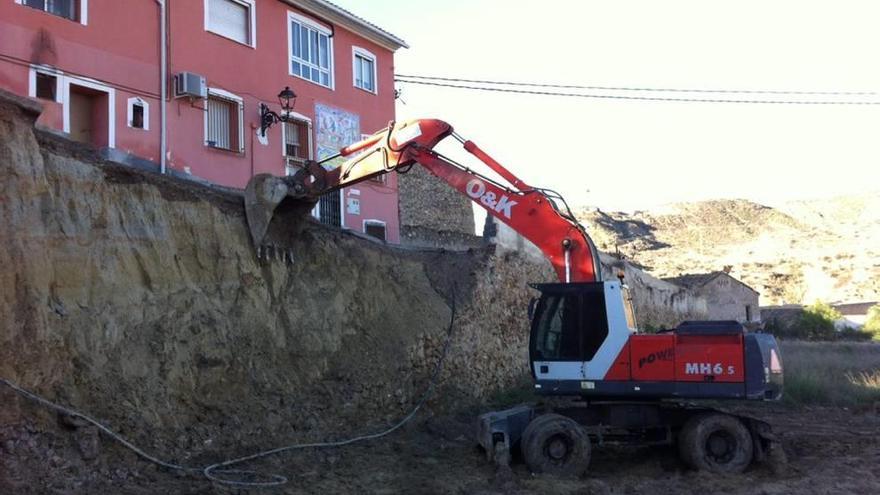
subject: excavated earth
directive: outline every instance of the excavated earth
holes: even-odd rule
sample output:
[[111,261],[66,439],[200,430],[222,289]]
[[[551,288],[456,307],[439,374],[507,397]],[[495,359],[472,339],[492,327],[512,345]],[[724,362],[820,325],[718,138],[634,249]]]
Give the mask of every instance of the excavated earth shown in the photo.
[[[685,471],[670,449],[595,449],[592,469],[586,478],[563,480],[532,476],[521,464],[498,474],[474,445],[470,429],[476,413],[511,402],[498,394],[519,386],[526,374],[526,305],[532,294],[525,283],[553,280],[549,266],[488,249],[459,252],[395,248],[294,217],[282,241],[294,261],[258,260],[250,244],[240,195],[105,162],[95,152],[33,127],[40,108],[4,93],[0,96],[0,377],[94,417],[152,455],[171,463],[197,467],[291,443],[339,440],[384,429],[411,411],[427,388],[453,320],[450,345],[434,394],[412,421],[387,437],[342,448],[290,452],[243,466],[290,478],[276,493],[707,493],[877,493],[880,451],[877,416],[840,410],[798,411],[775,408],[750,411],[772,422],[782,434],[789,463],[758,467],[739,477],[716,477]],[[148,463],[81,420],[48,410],[0,385],[0,494],[66,494],[243,493],[249,490],[216,484],[197,474],[174,471]]]

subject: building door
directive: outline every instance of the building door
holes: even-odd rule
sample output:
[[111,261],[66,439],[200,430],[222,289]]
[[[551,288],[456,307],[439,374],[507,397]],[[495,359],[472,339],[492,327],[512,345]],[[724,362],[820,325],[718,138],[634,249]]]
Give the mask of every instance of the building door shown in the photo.
[[97,147],[107,147],[109,143],[109,123],[108,107],[109,97],[108,93],[84,87],[71,84],[69,104],[70,134],[72,139],[81,142],[91,144]]

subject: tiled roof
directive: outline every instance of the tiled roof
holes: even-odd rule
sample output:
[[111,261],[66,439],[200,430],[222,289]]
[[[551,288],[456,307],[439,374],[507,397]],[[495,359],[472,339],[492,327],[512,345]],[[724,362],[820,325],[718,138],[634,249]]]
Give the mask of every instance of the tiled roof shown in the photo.
[[283,0],[286,2],[321,17],[326,17],[327,21],[331,21],[384,46],[392,50],[400,48],[409,48],[406,42],[400,38],[359,16],[327,0]]
[[715,272],[700,274],[688,274],[676,277],[663,278],[665,281],[687,288],[692,288],[701,287],[724,272],[717,271]]
[[727,276],[732,280],[747,288],[753,292],[758,293],[751,287],[727,273],[722,271],[716,271],[711,273],[699,274],[688,274],[676,277],[663,278],[663,280],[687,289],[697,289],[704,286],[719,276]]
[[844,315],[866,315],[870,307],[878,304],[876,301],[874,302],[848,303],[840,304],[834,304],[833,307]]

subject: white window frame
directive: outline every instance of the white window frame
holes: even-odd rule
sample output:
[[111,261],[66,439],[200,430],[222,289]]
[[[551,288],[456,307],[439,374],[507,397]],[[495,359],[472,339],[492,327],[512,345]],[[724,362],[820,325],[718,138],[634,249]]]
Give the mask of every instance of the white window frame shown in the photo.
[[[353,86],[369,93],[378,94],[378,59],[372,52],[357,46],[352,46],[352,78]],[[358,85],[357,82],[357,57],[361,57],[372,61],[373,69],[373,89],[371,90]]]
[[208,142],[208,121],[207,98],[205,101],[203,140],[203,145],[210,149],[234,153],[244,154],[246,150],[245,146],[244,123],[244,101],[242,97],[221,89],[209,87],[207,91],[208,97],[214,96],[220,98],[229,100],[238,104],[238,128],[239,136],[238,140],[239,150],[232,149],[232,150],[210,146]]
[[62,131],[69,134],[71,129],[70,114],[70,88],[71,84],[96,90],[107,94],[108,102],[107,116],[108,120],[108,148],[115,148],[116,122],[116,89],[97,80],[67,75],[62,71],[52,67],[32,64],[29,68],[29,96],[36,99],[36,74],[40,73],[56,77],[56,97],[55,102],[62,104]]
[[[69,20],[72,22],[77,22],[83,25],[88,25],[88,0],[79,0],[78,4],[79,6],[79,11],[78,20],[72,20],[62,16],[58,16],[49,12],[44,9],[42,11],[54,16]],[[23,0],[14,0],[16,4],[18,4],[33,9],[32,7],[28,7],[24,4]]]
[[28,96],[32,98],[37,98],[37,74],[47,75],[55,78],[56,81],[55,96],[54,102],[58,103],[62,103],[62,87],[63,73],[60,71],[50,67],[31,66],[29,72],[29,83]]
[[382,239],[383,243],[388,241],[387,232],[388,234],[387,227],[387,222],[377,219],[364,219],[362,226],[362,231],[364,235],[370,235],[367,232],[367,225],[369,224],[379,226],[377,225],[381,225],[385,231],[385,239]]
[[[127,100],[127,124],[129,128],[149,131],[149,103],[145,100],[139,97],[132,97]],[[134,105],[136,105],[143,107],[143,128],[138,128],[133,126]]]
[[[287,64],[288,74],[292,76],[331,90],[335,90],[335,69],[334,42],[333,31],[329,28],[313,20],[291,11],[287,11],[287,51],[288,55],[287,60]],[[328,40],[329,74],[329,85],[325,85],[294,73],[292,69],[293,57],[292,48],[292,22],[296,22],[303,26],[313,29],[327,36]],[[299,63],[303,63],[303,59],[298,59]],[[310,66],[312,62],[307,62]]]
[[[286,113],[287,117],[293,120],[297,121],[306,125],[308,129],[307,133],[308,147],[308,155],[309,159],[314,159],[313,139],[312,135],[313,133],[312,120],[304,115],[291,111]],[[281,151],[284,159],[285,171],[285,175],[292,175],[291,173],[293,169],[290,165],[289,156],[287,153],[287,125],[282,124],[281,126]]]
[[211,29],[209,19],[209,6],[210,0],[204,0],[204,30],[230,40],[236,43],[256,49],[257,43],[257,38],[256,5],[255,0],[227,0],[241,5],[248,9],[248,13],[250,24],[249,35],[249,39],[247,43],[243,43]]
[[[305,123],[309,127],[308,138],[308,155],[313,158],[312,120],[306,116],[293,111],[290,111],[285,114],[288,118]],[[283,157],[287,157],[286,138],[287,127],[283,125],[281,126],[281,151]]]

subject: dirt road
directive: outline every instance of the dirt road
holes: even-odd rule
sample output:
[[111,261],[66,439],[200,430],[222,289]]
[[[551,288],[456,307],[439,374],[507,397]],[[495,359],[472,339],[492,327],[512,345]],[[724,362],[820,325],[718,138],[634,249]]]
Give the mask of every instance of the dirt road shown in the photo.
[[789,493],[880,493],[880,418],[876,414],[854,413],[842,409],[816,408],[794,411],[777,407],[749,411],[771,422],[781,437],[788,462],[755,467],[742,475],[721,477],[687,470],[679,461],[674,448],[595,448],[590,472],[584,479],[562,480],[531,475],[522,463],[514,464],[512,476],[497,475],[471,441],[467,424],[450,418],[429,420],[420,429],[388,442],[342,451],[300,459],[300,466],[307,466],[286,493],[414,493],[469,494],[509,493],[526,494],[679,493],[701,495],[708,493],[778,494]]
[[[423,419],[385,439],[343,448],[287,454],[249,467],[290,477],[290,482],[282,488],[259,493],[312,494],[359,493],[392,494],[534,494],[677,493],[703,495],[707,493],[778,494],[791,493],[880,494],[880,416],[874,411],[854,412],[838,408],[810,408],[795,410],[777,404],[767,407],[753,407],[745,411],[769,421],[781,437],[788,462],[757,466],[739,476],[717,476],[686,470],[671,447],[653,448],[632,448],[612,447],[594,448],[591,468],[586,477],[578,479],[558,479],[532,475],[521,462],[515,462],[511,474],[497,473],[473,443],[470,432],[471,411]],[[0,465],[0,493],[112,493],[135,494],[160,493],[250,493],[212,485],[206,481],[157,470],[105,439],[101,455],[87,464],[65,468],[63,460],[36,455],[11,457],[4,453]],[[40,427],[32,427],[33,432],[39,445]]]

